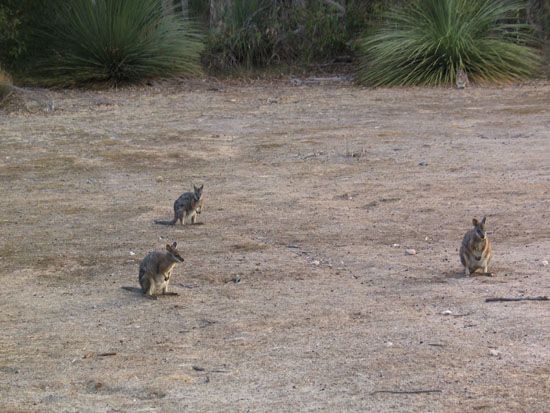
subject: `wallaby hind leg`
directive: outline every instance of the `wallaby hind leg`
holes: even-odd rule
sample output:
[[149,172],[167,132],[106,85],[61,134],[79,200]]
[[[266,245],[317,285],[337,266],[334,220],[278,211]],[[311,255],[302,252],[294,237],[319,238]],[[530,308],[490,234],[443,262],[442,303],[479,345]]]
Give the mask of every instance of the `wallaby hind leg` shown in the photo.
[[191,224],[195,224],[197,216],[196,212],[193,212],[191,216]]
[[466,277],[470,276],[471,273],[469,268],[467,267],[465,267],[464,273]]
[[155,289],[156,291],[155,284],[155,283],[150,280],[145,280],[147,281],[143,284],[148,284],[148,288],[144,289],[144,294],[147,298],[156,300],[158,298],[154,295]]

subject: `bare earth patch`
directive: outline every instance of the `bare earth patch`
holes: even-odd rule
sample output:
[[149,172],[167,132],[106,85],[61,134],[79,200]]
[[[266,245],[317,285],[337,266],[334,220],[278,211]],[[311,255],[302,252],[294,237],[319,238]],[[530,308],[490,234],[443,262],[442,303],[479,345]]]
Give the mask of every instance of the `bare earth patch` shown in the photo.
[[[291,86],[284,82],[247,84],[190,82],[145,88],[92,92],[49,92],[49,111],[0,113],[0,327],[0,412],[352,411],[432,412],[544,412],[550,405],[550,303],[543,301],[485,303],[487,297],[550,296],[549,267],[542,262],[550,259],[550,84],[539,83],[503,88],[369,90],[345,84]],[[171,287],[181,295],[152,301],[120,287],[137,285],[138,263],[147,252],[176,239],[186,261],[175,268]],[[492,277],[464,277],[458,257],[458,246],[473,217],[486,216],[495,252]],[[153,219],[172,219],[172,202],[194,184],[204,183],[206,202],[198,226],[154,226]]]

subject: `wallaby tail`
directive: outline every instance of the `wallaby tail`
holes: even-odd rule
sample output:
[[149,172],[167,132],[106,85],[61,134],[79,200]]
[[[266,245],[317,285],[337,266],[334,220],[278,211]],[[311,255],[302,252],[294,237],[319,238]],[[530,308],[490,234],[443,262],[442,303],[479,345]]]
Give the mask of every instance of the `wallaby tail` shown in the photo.
[[170,221],[156,220],[154,222],[155,224],[166,225],[173,225],[177,222],[177,218],[174,218],[174,219]]

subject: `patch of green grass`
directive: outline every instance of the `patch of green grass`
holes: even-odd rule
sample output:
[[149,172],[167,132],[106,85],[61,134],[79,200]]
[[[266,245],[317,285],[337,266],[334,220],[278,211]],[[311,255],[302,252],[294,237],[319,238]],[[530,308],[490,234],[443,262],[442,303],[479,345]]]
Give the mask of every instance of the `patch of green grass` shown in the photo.
[[169,10],[163,10],[158,0],[74,0],[57,6],[55,19],[45,25],[43,35],[51,46],[48,56],[40,61],[35,71],[35,75],[43,76],[49,83],[66,84],[78,84],[88,82],[132,82],[155,77],[190,76],[199,74],[201,69],[199,60],[203,42],[192,24]]
[[539,54],[532,46],[532,31],[529,25],[522,22],[520,18],[525,11],[525,2],[517,0],[415,0],[401,8],[395,8],[388,12],[385,22],[378,30],[361,41],[362,56],[357,76],[361,83],[372,86],[395,85],[441,85],[454,83],[457,70],[462,68],[474,82],[508,82],[527,78],[537,73],[541,60]]

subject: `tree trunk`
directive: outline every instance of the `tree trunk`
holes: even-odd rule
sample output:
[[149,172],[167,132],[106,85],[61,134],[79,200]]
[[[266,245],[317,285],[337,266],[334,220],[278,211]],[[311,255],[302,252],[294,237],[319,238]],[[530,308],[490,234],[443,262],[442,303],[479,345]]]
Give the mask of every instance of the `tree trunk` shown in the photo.
[[187,19],[189,16],[189,0],[181,0],[181,12],[183,17]]

